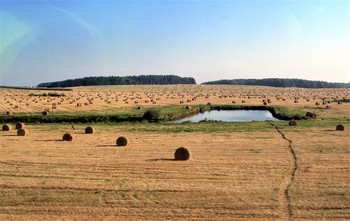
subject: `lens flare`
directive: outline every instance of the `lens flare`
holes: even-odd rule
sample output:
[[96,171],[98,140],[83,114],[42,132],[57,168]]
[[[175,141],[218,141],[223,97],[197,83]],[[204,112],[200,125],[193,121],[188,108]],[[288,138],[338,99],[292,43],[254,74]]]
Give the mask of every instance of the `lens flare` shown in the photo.
[[35,26],[15,15],[1,10],[0,17],[1,15],[0,24],[0,29],[1,27],[0,34],[0,83],[3,76],[11,65],[16,57],[18,53],[33,37],[33,31],[35,30]]

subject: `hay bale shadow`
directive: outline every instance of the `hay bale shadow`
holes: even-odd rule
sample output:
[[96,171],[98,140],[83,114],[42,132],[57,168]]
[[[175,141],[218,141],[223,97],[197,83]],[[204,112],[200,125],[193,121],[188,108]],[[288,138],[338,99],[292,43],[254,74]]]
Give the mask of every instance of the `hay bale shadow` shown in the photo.
[[107,144],[109,145],[97,145],[94,147],[115,147],[117,146],[113,145]]
[[60,142],[64,140],[54,139],[48,139],[46,140],[35,140],[33,141],[46,142]]
[[151,159],[145,160],[150,162],[165,161],[177,161],[175,159],[165,158],[157,158],[155,159]]

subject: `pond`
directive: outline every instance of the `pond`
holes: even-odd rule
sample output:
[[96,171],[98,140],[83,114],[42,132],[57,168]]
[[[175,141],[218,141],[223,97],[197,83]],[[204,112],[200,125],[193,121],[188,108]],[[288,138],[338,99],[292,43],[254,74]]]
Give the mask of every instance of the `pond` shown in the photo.
[[278,121],[278,119],[272,116],[271,112],[270,112],[266,110],[219,110],[213,110],[202,113],[200,113],[196,115],[178,120],[174,121],[174,123],[180,123],[188,121],[194,122],[207,121],[214,121],[233,122],[237,122],[258,121],[263,121],[267,120],[274,121]]

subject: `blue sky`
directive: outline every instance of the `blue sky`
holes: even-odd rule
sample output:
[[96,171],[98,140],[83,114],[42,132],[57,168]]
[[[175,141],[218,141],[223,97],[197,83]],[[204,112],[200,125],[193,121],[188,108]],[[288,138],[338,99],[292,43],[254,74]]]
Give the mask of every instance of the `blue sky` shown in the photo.
[[7,0],[0,0],[0,85],[37,85],[38,83],[90,76],[96,76],[154,74],[171,74],[194,77],[198,83],[211,80],[243,78],[297,78],[335,82],[350,82],[350,0],[310,0],[288,1],[267,0],[185,1],[176,0],[94,1]]

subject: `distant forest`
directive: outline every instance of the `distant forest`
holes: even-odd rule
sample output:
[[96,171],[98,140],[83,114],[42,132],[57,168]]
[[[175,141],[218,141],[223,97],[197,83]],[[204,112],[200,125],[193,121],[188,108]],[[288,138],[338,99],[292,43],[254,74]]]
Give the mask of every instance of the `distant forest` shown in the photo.
[[[37,87],[55,88],[60,87],[92,86],[95,85],[155,85],[178,84],[196,84],[195,78],[189,77],[181,77],[174,75],[141,75],[139,76],[127,76],[123,77],[119,76],[111,76],[105,77],[101,76],[97,77],[87,77],[54,82],[40,83]],[[243,85],[255,85],[260,86],[283,87],[317,88],[350,88],[350,83],[331,83],[323,81],[314,81],[298,79],[266,78],[268,79],[243,79],[221,80],[206,82],[202,84]]]
[[298,79],[285,79],[273,78],[270,78],[266,79],[241,79],[225,80],[221,80],[206,82],[202,84],[214,84],[235,85],[253,85],[262,86],[283,87],[290,87],[311,88],[350,88],[350,83],[330,83],[322,81],[314,81]]
[[102,77],[104,76],[94,77],[87,77],[54,82],[41,83],[36,87],[45,87],[49,88],[56,87],[72,87],[81,86],[104,85],[154,85],[177,84],[196,84],[195,78],[189,77],[181,77],[174,75],[142,75],[138,76],[127,76],[123,77],[117,76]]

